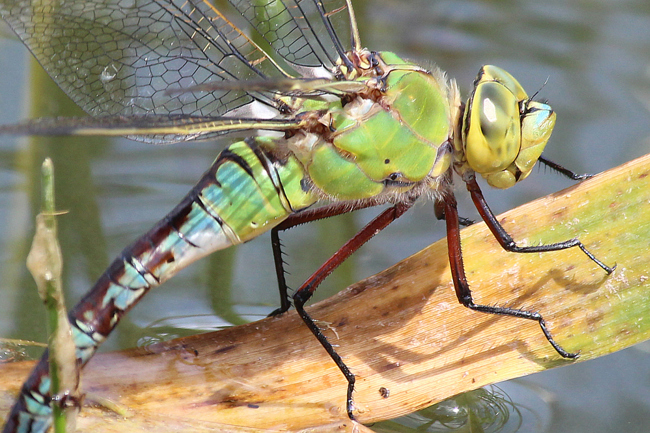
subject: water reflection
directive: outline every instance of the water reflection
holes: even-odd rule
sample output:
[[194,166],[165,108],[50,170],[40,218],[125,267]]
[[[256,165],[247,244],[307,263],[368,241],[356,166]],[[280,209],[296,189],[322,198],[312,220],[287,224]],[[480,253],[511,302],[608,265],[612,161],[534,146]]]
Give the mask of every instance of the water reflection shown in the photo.
[[379,433],[408,432],[444,433],[465,432],[488,433],[500,432],[505,433],[514,433],[521,430],[522,422],[522,414],[506,393],[496,387],[487,387],[468,392],[451,398],[430,407],[409,415],[390,421],[378,423],[372,426],[373,430]]

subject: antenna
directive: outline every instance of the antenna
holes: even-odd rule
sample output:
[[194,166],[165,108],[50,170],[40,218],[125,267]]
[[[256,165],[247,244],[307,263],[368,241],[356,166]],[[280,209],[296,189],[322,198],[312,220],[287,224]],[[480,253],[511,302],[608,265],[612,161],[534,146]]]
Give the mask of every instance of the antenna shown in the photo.
[[528,98],[529,101],[532,101],[541,91],[546,85],[548,82],[550,78],[548,75],[545,81],[542,85],[533,95]]

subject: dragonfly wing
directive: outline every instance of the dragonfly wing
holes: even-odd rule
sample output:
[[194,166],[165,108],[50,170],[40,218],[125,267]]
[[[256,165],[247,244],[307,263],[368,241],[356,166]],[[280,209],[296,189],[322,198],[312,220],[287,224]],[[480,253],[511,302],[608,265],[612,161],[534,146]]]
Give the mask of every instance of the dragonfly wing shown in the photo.
[[[273,92],[249,92],[239,89],[221,91],[168,93],[169,89],[186,88],[221,80],[257,80],[272,77],[285,79],[288,75],[271,58],[214,8],[208,1],[194,0],[93,0],[60,0],[56,2],[34,2],[30,0],[0,0],[0,14],[58,84],[76,103],[93,116],[116,115],[153,115],[220,116],[254,102],[273,109],[277,107]],[[301,35],[284,36],[285,43],[292,45],[291,37],[303,45]]]
[[248,21],[277,54],[305,77],[321,77],[324,70],[330,70],[349,48],[341,44],[341,40],[350,41],[350,22],[346,0],[231,0],[229,1]]
[[56,118],[40,118],[17,124],[9,125],[0,125],[0,134],[63,136],[79,135],[84,136],[125,136],[147,142],[160,143],[166,143],[210,138],[240,131],[262,130],[273,131],[285,131],[304,127],[304,122],[299,119],[285,119],[281,118],[263,119],[235,117],[196,117],[165,115],[146,115],[140,116],[60,117]]

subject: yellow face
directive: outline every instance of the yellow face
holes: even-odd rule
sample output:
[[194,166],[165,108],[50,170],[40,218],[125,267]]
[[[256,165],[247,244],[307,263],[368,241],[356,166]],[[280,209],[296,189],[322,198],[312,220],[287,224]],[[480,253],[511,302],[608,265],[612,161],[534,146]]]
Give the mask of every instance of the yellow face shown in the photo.
[[467,103],[463,120],[462,137],[464,151],[467,162],[471,169],[483,176],[491,186],[503,189],[508,188],[529,175],[549,139],[555,124],[556,115],[549,105],[531,100],[516,79],[503,69],[487,64],[481,69],[475,82],[475,87]]

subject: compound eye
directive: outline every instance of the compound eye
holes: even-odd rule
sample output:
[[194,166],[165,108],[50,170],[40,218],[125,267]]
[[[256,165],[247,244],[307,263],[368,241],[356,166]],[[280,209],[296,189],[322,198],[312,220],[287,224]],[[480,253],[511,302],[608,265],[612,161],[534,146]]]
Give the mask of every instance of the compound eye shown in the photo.
[[470,168],[484,177],[490,185],[499,188],[508,188],[528,176],[541,154],[554,128],[556,116],[551,107],[544,102],[532,101],[515,78],[504,70],[494,66],[486,65],[481,69],[475,82],[475,88],[467,102],[463,121],[462,138],[466,161]]
[[517,156],[520,146],[520,132],[521,118],[519,102],[511,90],[498,81],[483,82],[479,81],[468,105],[465,129],[465,151],[468,163],[473,170],[481,174],[491,173],[502,170],[509,166]]

